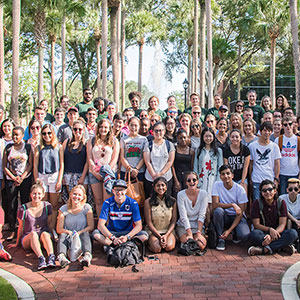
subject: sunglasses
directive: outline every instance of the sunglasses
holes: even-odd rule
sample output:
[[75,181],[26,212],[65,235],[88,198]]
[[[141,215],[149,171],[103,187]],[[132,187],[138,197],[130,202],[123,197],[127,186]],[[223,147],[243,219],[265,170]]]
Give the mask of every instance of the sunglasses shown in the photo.
[[42,132],[42,135],[45,136],[47,135],[50,136],[52,135],[52,132]]
[[206,121],[206,123],[214,123],[214,121],[213,120],[210,120]]
[[195,178],[190,179],[192,178],[188,178],[187,181],[189,183],[193,182],[194,183],[198,180]]
[[236,105],[236,107],[241,107],[242,109],[243,105]]
[[263,193],[270,192],[274,190],[274,188],[266,188],[261,190]]
[[178,112],[174,110],[170,110],[167,112],[172,113],[174,114]]
[[192,125],[191,127],[192,129],[197,128],[201,127],[200,126],[196,124],[197,125]]
[[287,189],[289,190],[287,191],[292,192],[294,190],[296,192],[300,191],[299,190],[299,188],[298,187],[294,187],[294,188],[291,187]]
[[31,130],[39,130],[40,128],[40,126],[33,126],[32,125]]
[[160,133],[164,131],[161,129],[155,129],[154,132],[156,133]]
[[81,128],[73,128],[73,129],[76,133],[77,131],[82,132],[84,130]]
[[193,112],[193,114],[201,114],[201,112],[200,112],[196,111],[198,112]]
[[151,119],[151,122],[156,122],[156,123],[160,120],[155,119]]
[[284,127],[291,126],[294,124],[291,122],[287,123],[284,123],[283,125]]
[[84,95],[92,95],[92,92],[85,92]]

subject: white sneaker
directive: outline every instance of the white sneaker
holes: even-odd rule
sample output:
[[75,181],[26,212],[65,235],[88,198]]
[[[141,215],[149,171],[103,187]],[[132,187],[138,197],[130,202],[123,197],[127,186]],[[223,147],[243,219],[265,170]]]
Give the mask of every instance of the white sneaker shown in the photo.
[[57,258],[59,262],[61,268],[64,268],[71,263],[70,262],[66,257],[65,254],[61,253],[60,253]]
[[89,267],[91,264],[92,256],[90,252],[86,252],[82,258],[81,258],[79,262],[80,262],[81,266],[85,267]]

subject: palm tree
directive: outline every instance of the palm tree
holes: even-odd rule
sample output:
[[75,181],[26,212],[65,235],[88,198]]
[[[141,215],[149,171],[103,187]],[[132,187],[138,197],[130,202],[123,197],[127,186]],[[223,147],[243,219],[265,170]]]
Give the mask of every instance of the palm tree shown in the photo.
[[101,32],[98,26],[94,30],[94,37],[96,45],[97,66],[97,91],[98,97],[100,97],[102,93],[101,92],[101,59],[100,54],[101,40],[100,42],[101,36]]
[[198,33],[199,23],[198,25],[199,15],[198,0],[194,0],[194,20],[193,18],[194,26],[193,46],[193,66],[192,85],[192,92],[196,92],[197,91],[198,73],[198,45],[199,47],[198,38],[199,38]]
[[122,4],[121,21],[121,92],[122,106],[122,110],[126,109],[125,108],[126,95],[125,94],[125,49],[126,35],[125,26],[126,16],[126,12],[125,3]]
[[205,107],[205,84],[206,80],[205,76],[206,72],[205,63],[206,65],[206,42],[205,37],[206,39],[205,28],[206,19],[205,8],[205,0],[200,0],[200,18],[199,35],[200,55],[200,78],[199,76],[200,82],[200,101],[201,107]]
[[101,45],[102,65],[102,94],[105,99],[107,96],[107,58],[106,60],[107,55],[108,35],[108,5],[107,0],[102,0],[101,6],[102,14],[102,34]]
[[187,77],[189,84],[187,94],[190,95],[191,93],[191,89],[192,71],[192,64],[191,60],[192,58],[192,54],[193,38],[189,38],[187,41],[188,51],[188,58],[187,73]]
[[4,89],[4,39],[3,20],[3,6],[4,5],[0,4],[0,104],[3,105],[5,100],[4,97],[5,96]]
[[291,28],[293,47],[293,57],[295,72],[296,94],[296,108],[297,116],[300,111],[300,53],[299,48],[298,27],[298,21],[297,4],[297,0],[289,0],[290,14],[291,24]]
[[54,113],[55,107],[55,45],[57,37],[56,36],[54,33],[50,33],[49,35],[49,39],[51,46],[51,109],[52,113]]
[[17,123],[18,123],[18,100],[19,70],[19,54],[20,32],[20,23],[21,5],[20,0],[13,0],[13,8],[12,12],[13,26],[12,55],[12,95],[11,100],[10,115],[13,120]]
[[67,15],[63,14],[61,28],[61,53],[62,51],[61,58],[62,76],[62,95],[66,95],[66,16]]
[[141,92],[142,92],[142,81],[143,59],[143,50],[145,42],[145,40],[143,36],[138,42],[139,50],[139,55],[138,72],[138,91]]

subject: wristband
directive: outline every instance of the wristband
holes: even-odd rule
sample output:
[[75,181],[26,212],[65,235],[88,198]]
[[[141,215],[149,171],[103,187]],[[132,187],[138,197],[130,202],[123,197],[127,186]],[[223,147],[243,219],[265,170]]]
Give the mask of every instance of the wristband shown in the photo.
[[110,239],[110,240],[114,241],[116,237],[115,238],[114,234],[111,234]]
[[131,237],[128,233],[126,236],[128,241],[129,239],[130,241]]
[[275,181],[279,182],[279,178],[274,178]]

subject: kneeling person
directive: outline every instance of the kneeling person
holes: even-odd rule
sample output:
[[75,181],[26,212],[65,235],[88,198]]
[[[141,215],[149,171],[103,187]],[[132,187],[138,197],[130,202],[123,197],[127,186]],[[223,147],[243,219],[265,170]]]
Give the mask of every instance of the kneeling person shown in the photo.
[[234,241],[238,242],[239,240],[245,241],[248,239],[250,232],[244,213],[248,200],[245,190],[238,184],[233,181],[234,174],[229,165],[222,165],[219,170],[221,181],[216,181],[213,186],[212,191],[212,200],[214,212],[213,215],[213,219],[218,237],[218,241],[216,249],[221,251],[225,249],[225,241],[232,231],[234,235]]
[[142,230],[142,223],[138,203],[133,199],[126,195],[127,187],[126,182],[122,180],[116,180],[113,185],[113,189],[112,190],[113,196],[104,201],[98,223],[98,229],[95,230],[93,234],[95,240],[106,246],[113,244],[115,245],[119,245],[127,241],[136,236],[138,238],[143,242],[148,239],[148,234]]

